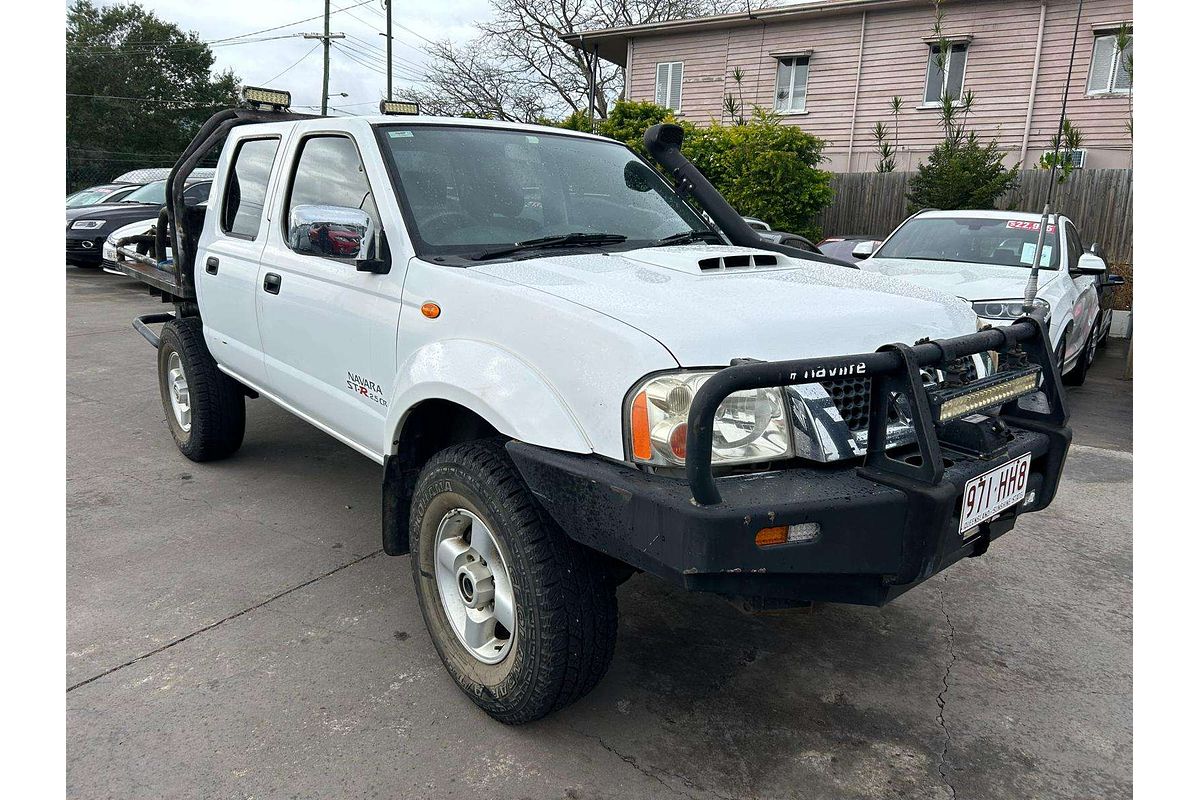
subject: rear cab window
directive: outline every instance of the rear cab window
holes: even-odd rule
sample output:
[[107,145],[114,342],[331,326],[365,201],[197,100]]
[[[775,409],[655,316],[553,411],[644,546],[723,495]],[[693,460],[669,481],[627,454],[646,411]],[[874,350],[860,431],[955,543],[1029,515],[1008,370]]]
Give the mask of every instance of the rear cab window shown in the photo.
[[267,185],[279,143],[278,137],[241,140],[233,157],[221,204],[221,230],[228,235],[252,240],[256,237],[260,229],[266,198]]

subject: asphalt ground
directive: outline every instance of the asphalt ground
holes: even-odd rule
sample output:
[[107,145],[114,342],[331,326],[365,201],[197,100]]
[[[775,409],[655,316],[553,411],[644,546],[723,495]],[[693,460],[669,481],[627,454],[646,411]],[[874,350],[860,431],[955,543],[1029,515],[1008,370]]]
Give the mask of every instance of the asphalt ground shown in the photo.
[[460,693],[441,667],[421,620],[406,561],[379,553],[379,467],[265,400],[249,402],[246,442],[234,459],[202,466],[185,460],[172,445],[157,391],[154,352],[129,326],[133,315],[163,308],[133,282],[116,276],[67,268],[67,794],[75,798],[957,798],[1118,798],[1131,796],[1131,573],[1132,383],[1122,380],[1125,342],[1114,341],[1103,351],[1085,387],[1069,392],[1075,439],[1057,501],[1043,514],[1026,517],[982,558],[963,561],[882,609],[829,605],[810,612],[749,617],[715,597],[687,594],[649,576],[637,575],[619,589],[621,628],[612,670],[591,695],[544,721],[516,728],[494,723]]

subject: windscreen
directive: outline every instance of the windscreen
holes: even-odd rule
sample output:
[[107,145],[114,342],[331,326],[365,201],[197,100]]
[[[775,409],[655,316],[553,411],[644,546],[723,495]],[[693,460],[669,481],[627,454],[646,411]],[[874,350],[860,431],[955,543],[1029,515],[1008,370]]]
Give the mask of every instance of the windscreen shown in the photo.
[[164,205],[166,202],[166,180],[149,183],[132,192],[125,197],[122,202],[151,204],[156,205]]
[[100,189],[89,189],[78,192],[67,197],[65,206],[69,208],[93,205],[109,194],[113,190],[106,188]]
[[[1033,264],[1040,225],[1038,221],[998,218],[950,217],[919,217],[906,223],[874,254],[874,258],[895,258],[974,263],[1027,268]],[[1057,268],[1059,259],[1057,225],[1050,223],[1045,239],[1040,267]]]
[[382,127],[380,138],[386,156],[394,166],[398,194],[415,230],[418,251],[429,254],[469,256],[487,249],[540,238],[575,233],[620,235],[630,242],[651,242],[680,233],[709,230],[695,213],[675,195],[657,173],[621,144],[577,137],[480,127],[411,125]]

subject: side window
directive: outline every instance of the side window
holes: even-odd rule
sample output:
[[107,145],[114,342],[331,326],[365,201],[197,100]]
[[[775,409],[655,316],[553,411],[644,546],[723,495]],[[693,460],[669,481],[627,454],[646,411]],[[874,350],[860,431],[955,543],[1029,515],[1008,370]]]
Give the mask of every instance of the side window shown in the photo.
[[955,103],[961,99],[963,87],[968,46],[964,43],[952,44],[948,53],[943,53],[937,44],[930,45],[925,93],[923,99],[924,105],[940,105],[947,94]]
[[809,68],[809,58],[805,57],[783,57],[778,60],[775,102],[775,111],[805,111]]
[[655,104],[677,111],[681,111],[681,102],[683,61],[676,62],[661,62],[656,64],[656,75]]
[[221,215],[221,228],[225,233],[251,238],[255,237],[259,230],[266,200],[266,188],[279,142],[277,138],[244,140],[240,142],[234,155],[222,202]]
[[[285,227],[288,231],[289,247],[300,252],[345,257],[356,256],[368,230],[354,222],[354,215],[345,213],[347,209],[364,211],[374,231],[380,231],[379,216],[357,147],[351,138],[337,135],[311,136],[303,141],[296,162],[288,197]],[[299,227],[293,226],[294,211],[302,206],[320,206],[326,216],[337,216],[336,220],[322,220],[336,225],[310,225],[305,228],[315,239],[311,242],[297,239]],[[296,217],[314,213],[308,209]]]
[[1068,269],[1075,269],[1078,264],[1079,258],[1083,251],[1082,242],[1073,224],[1068,221],[1064,221],[1064,228],[1067,240]]
[[193,184],[185,188],[183,195],[185,205],[189,206],[193,206],[208,200],[212,182],[206,181],[205,182]]

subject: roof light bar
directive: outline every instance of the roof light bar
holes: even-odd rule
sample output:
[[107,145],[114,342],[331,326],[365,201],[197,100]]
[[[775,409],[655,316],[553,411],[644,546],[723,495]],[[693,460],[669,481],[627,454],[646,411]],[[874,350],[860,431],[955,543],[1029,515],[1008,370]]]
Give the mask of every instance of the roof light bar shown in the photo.
[[380,113],[386,115],[420,115],[420,107],[418,101],[397,101],[381,100],[379,108]]
[[941,424],[1002,404],[1037,390],[1040,371],[1040,367],[1033,366],[1019,372],[993,376],[977,381],[967,387],[951,389],[929,391],[934,418]]
[[242,93],[245,104],[252,108],[276,110],[280,111],[285,110],[291,105],[291,92],[258,87],[244,86]]

